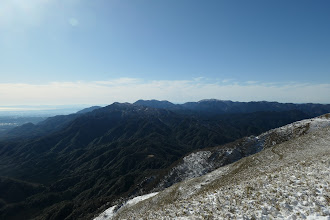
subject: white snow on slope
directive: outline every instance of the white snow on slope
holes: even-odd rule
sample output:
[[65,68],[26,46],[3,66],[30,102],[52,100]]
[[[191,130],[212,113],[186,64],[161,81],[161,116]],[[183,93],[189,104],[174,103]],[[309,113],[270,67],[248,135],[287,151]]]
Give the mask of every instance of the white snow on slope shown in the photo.
[[112,219],[113,215],[114,217],[115,211],[116,206],[113,206],[109,208],[100,214],[98,217],[94,218],[94,220],[105,220]]
[[142,201],[150,198],[158,194],[158,192],[153,192],[155,193],[152,193],[140,196],[134,197],[134,198],[127,201],[121,208],[116,211],[116,206],[113,206],[109,208],[100,214],[98,217],[94,218],[94,220],[111,220],[114,215],[115,215],[117,211],[124,207],[126,208],[130,206],[134,205]]
[[179,165],[177,169],[180,169],[186,171],[182,176],[184,176],[181,178],[188,178],[197,177],[205,174],[203,171],[208,165],[207,159],[210,157],[211,153],[210,151],[198,151],[200,152],[193,153],[183,158],[183,163]]
[[272,146],[276,144],[279,144],[294,138],[316,131],[321,128],[330,126],[330,114],[315,118],[303,120],[268,131],[256,137],[254,136],[246,137],[226,145],[220,146],[207,150],[203,149],[185,156],[179,164],[173,167],[167,175],[163,179],[158,186],[157,191],[164,189],[176,183],[196,177],[201,176],[227,164],[234,162],[242,158],[256,153],[264,149]]
[[141,202],[127,209],[123,208],[112,219],[325,219],[330,220],[330,128],[324,128],[300,137],[264,150],[256,154],[224,167],[218,169],[204,176],[188,180],[170,187],[149,200]]
[[296,137],[300,136],[304,134],[313,132],[326,127],[330,127],[330,114],[325,114],[325,115],[310,119],[307,119],[299,121],[283,126],[279,128],[276,128],[264,133],[257,137],[257,138],[261,138],[268,135],[272,133],[275,133],[282,136],[289,136],[293,138]]
[[158,194],[158,192],[153,192],[155,193],[145,194],[147,195],[138,196],[128,201],[127,202],[125,205],[126,206],[131,206],[136,204],[142,201],[150,198]]

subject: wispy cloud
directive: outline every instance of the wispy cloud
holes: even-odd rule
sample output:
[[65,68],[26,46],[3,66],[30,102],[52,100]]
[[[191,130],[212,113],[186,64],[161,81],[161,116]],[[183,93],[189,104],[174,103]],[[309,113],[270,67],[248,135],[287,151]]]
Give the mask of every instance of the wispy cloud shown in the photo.
[[102,81],[98,81],[92,82],[100,85],[114,86],[123,85],[128,85],[137,84],[141,82],[141,80],[135,78],[131,78],[123,77],[124,78],[120,78],[111,80]]
[[224,83],[228,83],[234,81],[234,79],[222,79],[221,82]]
[[257,84],[259,82],[257,81],[246,81],[247,84]]
[[199,80],[197,83],[195,79],[187,80],[158,80],[150,81],[132,78],[120,78],[111,80],[88,82],[54,82],[42,85],[28,84],[0,84],[0,102],[4,105],[36,104],[109,104],[116,101],[123,102],[133,102],[139,99],[156,99],[167,100],[175,102],[197,101],[202,99],[213,98],[226,100],[243,101],[261,101],[259,100],[286,102],[303,103],[309,102],[320,103],[330,103],[330,84],[301,84],[297,83],[279,84],[255,83],[251,84],[243,83],[211,83],[208,81]]

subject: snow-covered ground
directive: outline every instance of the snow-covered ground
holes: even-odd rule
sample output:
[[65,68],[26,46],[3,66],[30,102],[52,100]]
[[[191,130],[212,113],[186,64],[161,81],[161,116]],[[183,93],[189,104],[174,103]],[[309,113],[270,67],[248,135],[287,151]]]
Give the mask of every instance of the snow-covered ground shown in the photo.
[[172,168],[158,186],[157,191],[161,190],[174,184],[175,183],[204,175],[218,168],[238,160],[242,158],[256,153],[264,149],[272,146],[276,144],[279,144],[294,138],[316,131],[321,128],[330,126],[330,114],[329,114],[318,117],[299,121],[283,126],[279,128],[273,129],[258,136],[252,136],[243,138],[232,143],[206,150],[201,150],[190,154],[183,158],[183,159],[179,164]]
[[140,196],[134,197],[134,198],[127,201],[123,206],[116,210],[116,207],[118,206],[113,206],[107,209],[98,216],[99,217],[94,218],[94,220],[108,220],[112,219],[112,218],[116,213],[118,211],[122,208],[126,208],[130,206],[132,206],[142,201],[150,198],[158,194],[158,192],[153,192],[155,193],[152,193]]
[[99,217],[94,218],[94,220],[105,220],[112,219],[113,215],[115,214],[115,210],[116,206],[113,206],[107,209],[98,216]]
[[112,219],[325,219],[330,220],[330,128],[321,128],[316,131],[266,149],[227,166],[218,169],[201,177],[191,179],[174,185],[148,200],[143,201],[127,208],[121,208]]
[[205,172],[205,168],[209,166],[207,159],[211,156],[211,152],[209,151],[198,151],[200,152],[193,153],[183,158],[183,163],[179,165],[176,169],[181,170],[182,174],[181,177],[185,179],[186,178],[191,178],[200,176],[206,174]]
[[264,147],[267,147],[284,142],[293,138],[296,138],[305,134],[314,132],[322,128],[329,127],[330,125],[330,114],[326,114],[315,118],[302,120],[283,126],[279,128],[273,129],[258,136],[257,138],[263,140],[264,140]]
[[134,205],[142,201],[150,198],[158,194],[158,192],[153,192],[155,193],[145,194],[147,195],[138,196],[130,200],[128,200],[124,206],[125,207]]

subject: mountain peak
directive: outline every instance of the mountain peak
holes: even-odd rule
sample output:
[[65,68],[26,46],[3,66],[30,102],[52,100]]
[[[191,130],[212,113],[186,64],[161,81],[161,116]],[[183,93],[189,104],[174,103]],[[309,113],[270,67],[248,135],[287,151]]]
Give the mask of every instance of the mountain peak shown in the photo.
[[166,100],[158,101],[160,100],[139,100],[135,102],[134,105],[145,106],[156,108],[169,109],[174,109],[178,108],[177,105],[174,104]]

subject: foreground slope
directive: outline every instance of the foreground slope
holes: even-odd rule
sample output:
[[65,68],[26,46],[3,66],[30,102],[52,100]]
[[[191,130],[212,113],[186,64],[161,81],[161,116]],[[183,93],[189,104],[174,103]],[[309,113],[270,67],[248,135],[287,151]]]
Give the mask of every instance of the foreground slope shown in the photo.
[[[316,217],[320,219],[329,219],[330,212],[330,128],[321,123],[312,123],[313,125],[305,135],[299,136],[285,142],[271,146],[258,153],[242,159],[234,163],[218,169],[201,177],[195,178],[178,183],[150,198],[133,205],[120,208],[111,219],[200,219],[218,219],[269,218],[310,219]],[[291,125],[277,130],[282,131],[295,127]]]
[[245,137],[227,144],[215,147],[197,150],[187,155],[174,165],[162,179],[156,190],[161,190],[178,182],[203,175],[223,166],[234,162],[240,159],[253,154],[270,147],[312,132],[324,127],[330,127],[330,118],[328,114],[322,116],[310,119],[301,120],[281,127],[270,130],[257,136],[253,136]]

